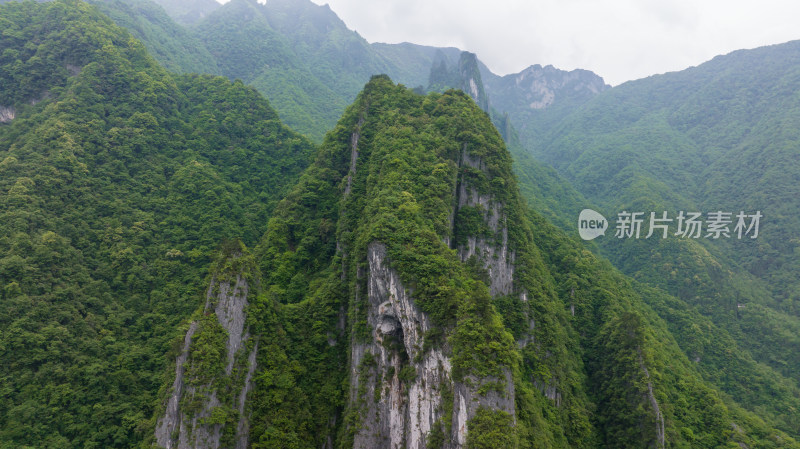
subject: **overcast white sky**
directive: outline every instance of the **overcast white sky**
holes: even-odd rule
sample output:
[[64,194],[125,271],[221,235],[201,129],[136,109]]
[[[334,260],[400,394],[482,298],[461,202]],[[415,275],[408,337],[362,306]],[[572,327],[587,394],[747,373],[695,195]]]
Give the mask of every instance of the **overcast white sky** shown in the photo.
[[800,38],[800,1],[788,0],[448,0],[312,0],[319,4],[329,3],[331,8],[346,24],[371,42],[408,42],[439,46],[453,46],[474,52],[494,72],[501,75],[517,72],[533,64],[552,65],[567,70],[582,68],[594,71],[612,85],[658,73],[681,70],[734,50],[784,42]]

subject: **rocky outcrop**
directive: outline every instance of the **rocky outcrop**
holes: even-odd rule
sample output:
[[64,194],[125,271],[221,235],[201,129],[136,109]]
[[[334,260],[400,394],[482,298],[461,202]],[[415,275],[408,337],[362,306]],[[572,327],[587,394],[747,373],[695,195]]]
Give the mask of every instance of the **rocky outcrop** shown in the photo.
[[486,93],[482,79],[478,60],[475,54],[466,51],[461,52],[457,64],[451,63],[442,51],[438,52],[430,71],[428,91],[442,91],[452,88],[461,90],[470,96],[483,111],[489,113],[489,98]]
[[509,75],[493,80],[489,87],[492,98],[498,100],[502,105],[501,109],[508,111],[515,110],[519,107],[535,110],[548,108],[561,99],[580,99],[587,100],[598,93],[610,88],[601,77],[590,71],[579,69],[568,71],[561,70],[549,65],[543,67],[537,63],[516,74]]
[[[249,425],[245,406],[248,394],[251,389],[256,366],[257,342],[253,342],[249,355],[245,356],[250,336],[246,326],[246,311],[250,287],[243,276],[238,275],[234,278],[220,279],[214,277],[207,292],[203,318],[197,319],[190,324],[181,352],[176,358],[175,377],[163,417],[158,419],[155,435],[156,443],[161,447],[169,449],[215,449],[223,447],[248,448]],[[192,342],[202,337],[207,342],[224,341],[224,360],[199,360],[206,355],[193,352]],[[201,363],[205,368],[210,364],[221,367],[220,372],[205,372],[192,365]],[[224,334],[224,339],[213,338],[220,333]],[[234,425],[229,417],[238,416]],[[209,318],[210,313],[217,319]]]
[[484,112],[489,112],[489,100],[484,89],[484,85],[481,76],[477,57],[474,53],[466,52],[462,52],[459,59],[459,64],[458,68],[459,76],[461,82],[460,89],[469,95]]
[[465,447],[469,421],[480,407],[504,411],[514,416],[514,384],[510,372],[506,371],[502,390],[477,391],[486,380],[469,377],[463,382],[454,382],[451,373],[450,349],[445,345],[425,349],[425,334],[431,330],[431,320],[414,302],[412,291],[404,286],[397,271],[390,267],[385,246],[377,241],[368,246],[367,301],[367,323],[371,333],[371,341],[365,343],[354,341],[351,347],[350,402],[359,411],[360,423],[354,439],[354,448],[424,449],[435,426],[441,426],[449,414],[451,434],[446,436],[443,448],[458,449]]
[[4,106],[0,105],[0,123],[9,123],[15,118],[16,112],[15,108],[9,106],[9,107]]
[[[355,447],[395,448],[400,447],[425,448],[428,435],[440,419],[450,416],[450,434],[445,437],[444,448],[461,448],[466,446],[469,421],[481,407],[505,412],[515,416],[514,383],[508,370],[502,379],[479,379],[469,376],[462,382],[455,382],[451,375],[450,349],[446,345],[425,350],[424,336],[430,329],[430,318],[415,305],[412,292],[403,286],[397,272],[389,267],[384,246],[375,241],[369,246],[368,257],[369,269],[367,283],[368,306],[367,319],[373,338],[372,343],[354,344],[352,354],[351,401],[361,401],[364,424],[356,438]],[[490,235],[468,235],[465,241],[453,241],[445,236],[445,244],[455,243],[459,257],[463,262],[475,256],[487,271],[490,294],[494,296],[512,294],[515,256],[508,246],[508,236],[502,204],[487,193],[481,193],[462,176],[455,188],[451,225],[455,226],[459,209],[467,207],[482,211],[481,218]],[[465,144],[462,150],[458,166],[486,171],[485,162],[470,154]],[[487,381],[500,381],[502,389],[478,393],[478,388]],[[528,299],[522,291],[521,300]]]
[[256,359],[258,348],[258,342],[256,341],[253,348],[250,353],[247,360],[247,371],[244,384],[237,398],[237,409],[239,416],[239,420],[237,424],[236,437],[236,449],[247,449],[249,438],[249,422],[245,408],[248,395],[253,387],[253,378],[257,364]]
[[[456,203],[456,215],[458,210],[467,207],[477,208],[483,215],[483,220],[489,231],[489,235],[475,235],[467,236],[465,242],[458,242],[457,248],[459,257],[463,262],[474,256],[482,263],[488,274],[490,292],[492,296],[512,294],[514,271],[514,265],[516,254],[508,249],[508,232],[502,204],[498,203],[488,194],[482,194],[470,184],[462,174],[457,190]],[[485,164],[478,158],[470,155],[465,144],[462,150],[460,165],[482,170],[486,169]]]
[[[205,310],[213,308],[219,322],[225,330],[228,336],[226,351],[227,355],[227,364],[225,370],[225,375],[231,375],[233,369],[234,357],[242,345],[243,341],[249,339],[249,335],[245,330],[245,311],[249,289],[248,283],[240,276],[238,276],[233,286],[228,282],[219,282],[216,286],[214,280],[207,291]],[[216,289],[218,293],[214,294]]]
[[159,421],[155,433],[157,443],[162,447],[169,449],[173,447],[178,447],[172,443],[172,434],[181,428],[182,414],[179,406],[179,402],[184,392],[184,383],[185,365],[187,361],[192,338],[197,328],[197,322],[192,322],[189,327],[184,339],[184,344],[180,353],[176,358],[176,363],[175,378],[167,404],[165,414]]
[[351,150],[349,171],[347,177],[347,182],[344,193],[345,197],[349,195],[351,191],[353,178],[355,174],[358,157],[358,143],[360,136],[360,129],[364,122],[364,118],[362,115],[357,124],[356,129],[351,135]]
[[663,449],[665,446],[665,421],[659,405],[654,393],[654,390],[650,374],[643,360],[641,352],[641,348],[637,348],[639,353],[638,358],[639,364],[645,375],[647,381],[648,395],[647,393],[648,399],[655,415],[657,447]]
[[372,341],[368,343],[354,342],[351,349],[351,401],[360,411],[362,425],[355,436],[354,448],[416,449],[425,447],[426,438],[437,422],[444,416],[443,389],[452,384],[450,360],[445,347],[423,351],[424,336],[431,328],[430,318],[418,308],[412,298],[412,293],[404,287],[397,272],[389,266],[385,245],[376,242],[369,245],[367,257],[369,267],[367,283],[367,295],[368,299],[367,322],[372,332]]

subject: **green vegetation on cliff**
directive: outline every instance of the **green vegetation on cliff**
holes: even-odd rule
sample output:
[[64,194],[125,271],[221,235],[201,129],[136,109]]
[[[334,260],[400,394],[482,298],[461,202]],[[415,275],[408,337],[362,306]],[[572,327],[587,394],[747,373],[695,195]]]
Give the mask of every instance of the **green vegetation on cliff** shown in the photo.
[[[502,411],[483,410],[470,421],[470,444],[480,448],[499,431],[520,447],[642,447],[666,445],[670,447],[798,447],[790,437],[743,409],[709,382],[688,358],[648,300],[672,301],[667,294],[645,290],[588,252],[520,203],[508,153],[488,118],[465,94],[453,91],[423,97],[382,77],[375,77],[324,142],[314,164],[276,210],[257,253],[261,261],[265,293],[258,310],[271,310],[271,348],[258,355],[264,379],[285,379],[283,384],[271,382],[255,393],[254,421],[260,430],[251,436],[264,447],[280,442],[316,446],[331,438],[338,447],[352,447],[355,435],[372,424],[362,411],[373,399],[350,383],[347,372],[374,373],[377,361],[370,357],[344,371],[352,347],[375,338],[367,318],[365,272],[370,244],[384,243],[390,263],[413,293],[414,302],[437,324],[426,337],[423,352],[450,347],[454,379],[500,379],[507,369],[514,384],[515,422],[511,433]],[[508,225],[508,250],[515,253],[514,295],[489,295],[486,259],[460,261],[459,240],[483,237],[497,245],[500,241],[467,206],[449,222],[457,203],[457,184],[465,181],[501,206],[501,221]],[[451,428],[444,422],[430,433],[431,443],[447,441]],[[503,381],[483,383],[485,392],[503,388]],[[480,160],[477,170],[464,160]],[[290,395],[297,400],[281,401]]]
[[[775,294],[791,290],[788,254],[774,272],[713,270],[731,257],[728,248],[703,245],[600,248],[637,279],[631,280],[552,224],[568,225],[565,212],[593,202],[665,208],[684,197],[657,194],[661,187],[681,185],[689,177],[674,170],[675,179],[654,179],[659,164],[632,151],[615,152],[612,162],[639,161],[641,165],[616,174],[607,188],[625,186],[627,173],[637,180],[619,199],[606,191],[573,190],[554,172],[523,156],[509,117],[491,111],[480,86],[463,82],[479,79],[477,59],[461,58],[458,83],[481,103],[454,89],[423,95],[375,75],[349,108],[344,107],[361,87],[360,78],[407,58],[436,58],[431,49],[413,47],[373,49],[341,25],[329,9],[312,5],[293,9],[283,0],[264,5],[238,0],[219,8],[196,28],[208,31],[204,44],[226,76],[241,77],[289,107],[285,116],[319,138],[331,127],[318,149],[280,122],[278,115],[254,88],[209,75],[173,75],[157,64],[142,44],[90,5],[73,0],[9,3],[0,8],[0,250],[0,447],[149,447],[190,319],[197,327],[186,378],[197,391],[218,391],[225,401],[199,424],[223,426],[223,441],[230,446],[239,413],[231,405],[244,382],[241,370],[222,376],[226,331],[203,303],[211,272],[224,277],[245,276],[251,285],[246,325],[257,363],[246,407],[251,447],[350,447],[383,431],[369,412],[390,395],[406,400],[413,385],[440,399],[431,428],[418,438],[435,448],[462,438],[465,447],[574,448],[797,448],[799,400],[794,360],[784,355],[797,327],[790,301],[752,300],[741,313],[723,287],[750,294],[766,291],[756,277],[774,273]],[[172,27],[152,5],[105,3],[98,6],[151,42]],[[422,328],[407,316],[381,315],[372,276],[378,261],[394,276],[391,294],[406,294],[415,319],[430,324],[410,346],[405,334]],[[159,59],[174,61],[173,71],[203,70],[207,54],[165,42]],[[667,265],[635,269],[642,261],[669,256],[681,273],[696,270],[697,279],[687,285],[680,276],[660,278]],[[591,173],[566,161],[553,159],[566,177]],[[291,108],[319,92],[332,102],[321,111],[311,103]],[[181,402],[188,413],[204,406],[200,396]],[[742,262],[749,270],[766,249],[760,246]],[[439,366],[419,369],[421,361],[435,352]],[[434,370],[444,375],[438,384],[421,382]],[[572,136],[551,142],[572,151]],[[342,64],[325,58],[331,54],[348,55]],[[658,126],[660,117],[649,117],[641,126]],[[384,350],[395,364],[381,367]],[[517,158],[518,182],[507,146]],[[750,135],[756,147],[766,131]]]
[[0,403],[0,447],[132,447],[146,435],[168,361],[166,355],[182,321],[198,306],[211,255],[223,239],[237,237],[254,244],[263,232],[272,207],[308,163],[312,149],[307,140],[286,128],[264,99],[250,87],[209,76],[174,77],[163,70],[147,54],[143,46],[92,7],[74,0],[46,3],[10,3],[0,6],[0,86],[0,105],[15,110],[14,119],[0,125],[0,367],[3,399]]

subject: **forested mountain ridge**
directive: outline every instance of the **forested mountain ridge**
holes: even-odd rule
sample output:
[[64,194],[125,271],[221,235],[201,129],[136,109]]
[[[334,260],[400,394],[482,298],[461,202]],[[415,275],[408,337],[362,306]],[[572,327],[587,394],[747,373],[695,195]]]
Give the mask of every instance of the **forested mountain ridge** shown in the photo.
[[[796,144],[794,121],[798,104],[797,90],[800,68],[800,40],[753,50],[741,50],[712,60],[694,68],[626,83],[596,97],[533,148],[537,156],[552,164],[581,190],[588,192],[591,185],[598,185],[590,195],[592,200],[605,204],[621,194],[614,176],[640,176],[656,182],[663,193],[653,193],[675,205],[683,203],[712,208],[745,207],[767,209],[775,221],[756,245],[746,245],[743,267],[757,276],[770,280],[780,298],[792,301],[792,285],[780,272],[794,270],[790,236],[785,233],[793,227],[795,185],[781,181],[787,172],[791,177],[798,165],[789,157]],[[743,247],[730,241],[721,241],[730,256],[730,246]],[[613,168],[602,165],[624,159],[628,161]],[[633,196],[634,190],[622,187],[622,196]],[[603,184],[595,183],[600,176],[613,181]],[[774,267],[763,261],[764,256],[772,258]]]
[[0,403],[0,447],[133,447],[153,428],[148,426],[166,368],[166,352],[179,332],[179,325],[201,302],[197,286],[203,283],[213,253],[224,238],[238,238],[251,243],[259,240],[273,205],[309,162],[313,148],[305,138],[286,128],[260,94],[242,84],[207,76],[172,76],[159,66],[130,35],[86,3],[59,0],[51,3],[8,3],[0,6],[0,104],[7,113],[0,127],[0,277],[2,296],[0,303],[0,372],[3,399]]
[[[475,55],[444,52],[449,61],[458,60],[456,90],[421,95],[382,76],[373,77],[317,149],[286,127],[256,90],[212,76],[171,75],[158,66],[137,41],[85,3],[61,0],[49,4],[13,3],[0,7],[3,52],[0,56],[0,212],[5,220],[0,238],[2,402],[0,406],[0,447],[167,447],[191,443],[197,447],[732,447],[797,447],[799,392],[791,374],[756,362],[752,356],[781,355],[779,346],[757,355],[740,335],[685,297],[676,297],[625,277],[541,217],[563,220],[563,210],[588,201],[516,147],[514,127],[493,108]],[[434,50],[408,45],[392,53],[436,55]],[[765,328],[751,317],[735,317],[756,333]],[[278,51],[304,44],[279,35]],[[501,136],[513,152],[520,181],[512,173],[511,157]],[[538,209],[527,209],[517,185]],[[142,28],[142,37],[160,35]],[[128,19],[143,18],[132,8]]]
[[113,20],[118,25],[126,29],[135,37],[144,43],[148,50],[149,54],[168,70],[175,73],[188,73],[221,74],[220,69],[217,62],[199,38],[189,29],[182,27],[174,22],[160,6],[148,0],[99,0],[90,2]]
[[537,64],[517,73],[500,77],[492,73],[482,65],[481,69],[487,94],[496,110],[508,115],[510,121],[516,129],[519,135],[520,144],[527,150],[539,144],[549,131],[568,115],[597,94],[610,88],[601,77],[587,70],[576,69],[568,72],[549,65],[543,67]]
[[[399,44],[369,43],[355,31],[350,30],[328,6],[320,6],[308,0],[273,1],[262,4],[254,0],[237,0],[209,10],[201,1],[195,10],[206,11],[202,20],[185,22],[182,15],[169,5],[174,4],[185,10],[191,2],[162,2],[167,13],[186,28],[165,18],[159,7],[147,0],[120,2],[116,0],[96,0],[102,10],[144,42],[153,56],[171,70],[223,74],[232,79],[238,78],[255,87],[266,96],[289,125],[319,142],[373,73],[386,73],[393,79],[410,87],[430,88],[431,69],[444,60],[457,67],[461,50],[404,43]],[[586,71],[565,72],[549,67],[539,70],[534,66],[518,74],[499,77],[478,61],[478,67],[487,87],[497,94],[498,114],[513,113],[514,126],[522,130],[521,139],[525,146],[554,117],[574,108],[606,86],[599,77]],[[519,101],[533,97],[539,100],[547,96],[546,108],[552,107],[562,112],[546,115],[533,111]],[[525,83],[508,83],[512,78],[524,78]],[[212,52],[213,65],[208,63],[207,52]]]
[[[225,348],[225,326],[231,301],[210,292],[205,315],[196,315],[177,361],[188,360],[169,383],[200,385],[204,392],[194,407],[198,390],[186,390],[164,407],[158,423],[173,423],[155,434],[162,448],[202,440],[204,448],[240,438],[239,399],[221,400],[224,387],[194,366],[212,366],[224,380],[225,359],[255,362],[250,408],[244,407],[251,447],[519,447],[740,447],[797,447],[796,442],[730,401],[722,401],[714,387],[706,383],[666,329],[665,325],[624,277],[600,262],[524,206],[516,190],[510,156],[488,117],[469,97],[455,90],[423,97],[378,76],[369,83],[324,142],[315,162],[274,213],[264,238],[253,252],[254,261],[226,279],[247,279],[246,327],[251,343],[235,355]],[[203,341],[206,349],[192,351],[193,341]],[[199,331],[213,309],[206,332]],[[663,301],[667,294],[647,292]]]
[[[220,73],[217,64],[241,66],[238,76],[251,81],[269,99],[284,120],[319,142],[372,73],[359,67],[352,92],[336,93],[326,86],[293,51],[289,42],[299,37],[284,36],[269,24],[277,19],[291,33],[298,34],[293,29],[319,28],[336,30],[335,35],[349,35],[348,39],[357,42],[356,47],[364,51],[363,40],[354,32],[345,29],[341,21],[330,11],[306,1],[280,2],[281,8],[268,9],[254,1],[238,2],[208,18],[201,28],[190,26],[184,31],[192,37],[168,44],[181,28],[162,13],[158,15],[159,8],[147,0],[141,0],[141,5],[101,0],[98,6],[121,26],[126,27],[143,42],[162,65],[184,72],[190,72],[203,62],[196,57],[208,50],[200,38],[200,34],[221,34],[221,43],[213,45],[221,60],[205,68],[205,72]],[[490,95],[486,95],[493,122],[506,140],[517,164],[515,170],[523,181],[520,186],[526,197],[550,220],[566,229],[572,222],[572,216],[591,204],[552,169],[534,160],[517,134],[518,117],[504,113],[504,102],[514,103],[531,95],[552,95],[553,104],[531,112],[539,118],[528,124],[538,129],[546,122],[557,121],[605,85],[598,77],[581,72],[577,79],[564,81],[575,74],[547,68],[541,70],[547,74],[543,89],[536,88],[538,76],[522,78],[534,80],[530,89],[516,89],[503,84],[517,75],[502,77],[493,74],[473,55],[469,62],[478,68],[470,76],[483,78],[480,88],[485,92],[500,91],[498,102],[503,109],[496,108]],[[362,59],[399,82],[422,91],[462,88],[462,82],[469,82],[469,76],[463,79],[458,71],[462,51],[456,48],[439,48],[408,43],[395,44],[371,43]],[[290,10],[281,17],[273,20],[273,11]],[[437,67],[440,71],[444,62],[444,78],[436,78]],[[315,43],[325,39],[316,32]],[[145,10],[146,14],[135,14],[136,9]],[[268,61],[269,68],[257,61]],[[176,62],[184,62],[176,68]]]
[[[747,409],[753,411],[785,431],[795,434],[800,430],[800,422],[793,410],[800,408],[800,392],[794,371],[796,353],[786,348],[792,348],[793,324],[790,318],[763,307],[769,294],[752,278],[738,272],[718,254],[712,255],[696,242],[676,240],[640,242],[633,240],[623,247],[616,238],[601,243],[600,250],[609,251],[614,261],[641,281],[671,292],[679,298],[670,298],[662,292],[651,290],[644,294],[645,301],[656,309],[677,337],[685,354],[694,360],[703,376]],[[587,207],[598,209],[556,173],[534,160],[520,142],[509,115],[500,115],[491,104],[488,108],[495,125],[501,132],[515,160],[515,172],[520,179],[520,187],[534,209],[569,232],[574,232],[576,219],[580,210]],[[488,89],[477,71],[480,67],[474,55],[463,53],[458,64],[449,63],[443,54],[431,70],[431,89],[439,90],[447,86],[463,89],[481,106],[486,109],[485,93]],[[560,107],[539,112],[555,123],[571,117],[567,108]],[[577,83],[594,82],[598,89],[604,85],[588,74],[579,72],[572,80]],[[743,294],[756,295],[760,289],[764,297],[743,306]],[[532,87],[548,90],[547,84],[534,82]],[[777,343],[763,350],[766,341]],[[631,190],[625,193],[637,195],[642,191]],[[762,323],[768,321],[774,323],[767,328]],[[579,101],[585,102],[589,99],[584,95]]]
[[163,7],[165,11],[179,23],[185,25],[191,25],[195,24],[210,14],[215,10],[221,6],[216,0],[158,0],[156,3]]
[[596,96],[555,128],[533,148],[538,157],[550,163],[608,217],[624,210],[668,212],[673,220],[680,210],[708,213],[716,211],[762,213],[759,238],[685,239],[675,236],[654,241],[608,238],[597,241],[608,257],[627,274],[667,290],[713,320],[716,325],[728,332],[749,355],[797,385],[800,380],[800,341],[797,337],[800,327],[796,297],[797,267],[798,261],[793,230],[797,228],[797,184],[792,180],[798,176],[797,114],[800,109],[800,43],[796,42],[734,52],[690,69],[626,83]]

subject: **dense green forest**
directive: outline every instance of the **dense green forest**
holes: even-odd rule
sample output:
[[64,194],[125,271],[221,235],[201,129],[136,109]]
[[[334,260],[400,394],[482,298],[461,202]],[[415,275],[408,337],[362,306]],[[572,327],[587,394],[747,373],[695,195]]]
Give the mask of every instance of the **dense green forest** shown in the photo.
[[[127,30],[147,47],[148,53],[169,71],[176,73],[222,74],[216,60],[197,36],[190,30],[177,25],[157,4],[146,0],[99,0],[90,2],[120,26]],[[215,0],[209,0],[215,4]]]
[[255,243],[264,231],[271,209],[311,159],[312,147],[307,140],[284,126],[264,99],[250,87],[209,76],[172,76],[153,61],[139,43],[95,9],[82,2],[62,1],[43,4],[29,2],[4,4],[0,11],[3,32],[0,41],[0,104],[15,111],[14,120],[0,125],[0,228],[0,282],[3,286],[0,316],[0,374],[3,399],[0,404],[0,447],[132,447],[150,431],[146,425],[154,410],[167,364],[165,354],[178,334],[180,323],[195,309],[212,254],[225,237]]
[[[119,25],[127,29],[144,43],[151,55],[169,70],[184,73],[196,72],[218,74],[243,81],[259,90],[279,112],[284,122],[317,142],[334,126],[346,107],[374,73],[385,73],[410,86],[427,86],[430,67],[439,52],[457,60],[460,50],[453,48],[440,49],[412,44],[371,44],[347,27],[329,7],[317,5],[308,0],[274,1],[261,4],[253,0],[235,0],[213,8],[197,2],[161,1],[163,8],[147,0],[128,1],[96,0],[95,4]],[[202,17],[186,18],[189,10],[202,13]]]
[[609,218],[624,210],[650,212],[668,211],[674,219],[680,210],[706,213],[720,211],[762,213],[759,238],[687,239],[676,237],[656,241],[608,238],[597,240],[602,251],[620,269],[639,280],[668,291],[710,319],[765,369],[797,388],[800,370],[800,320],[797,303],[797,250],[793,230],[797,228],[797,165],[798,138],[796,125],[800,105],[796,87],[800,81],[800,43],[791,43],[732,53],[687,70],[626,83],[596,96],[563,120],[532,148],[537,157],[552,164],[564,178]]
[[[369,44],[326,7],[303,1],[162,2],[57,0],[49,3],[11,2],[0,5],[0,414],[0,447],[243,447],[264,448],[439,447],[800,448],[800,320],[797,313],[794,239],[797,97],[800,49],[796,43],[735,53],[686,71],[632,82],[609,90],[595,74],[534,66],[515,77],[496,77],[472,53],[407,44]],[[610,217],[622,210],[761,210],[765,216],[758,240],[616,240],[611,232],[595,242],[580,242],[575,234],[576,213],[588,206]],[[244,301],[241,342],[233,345],[231,301]]]
[[[392,400],[394,388],[407,392],[431,376],[423,361],[442,350],[452,362],[452,371],[439,369],[439,384],[425,387],[441,391],[441,400],[432,409],[445,419],[436,422],[425,439],[432,448],[458,441],[454,434],[452,393],[471,383],[478,404],[499,391],[513,391],[513,406],[480,407],[469,415],[467,447],[693,447],[797,447],[790,437],[720,393],[685,355],[664,322],[646,300],[660,304],[665,314],[705,324],[698,334],[716,330],[695,313],[681,309],[680,301],[632,282],[524,206],[517,191],[510,156],[488,117],[469,97],[457,91],[422,96],[378,76],[369,83],[324,142],[315,161],[273,215],[264,238],[253,252],[260,263],[261,288],[247,314],[251,329],[258,331],[260,376],[253,394],[251,433],[253,447],[317,447],[329,439],[338,447],[370,447],[391,438],[377,423],[384,419],[381,405]],[[416,333],[414,325],[403,322],[401,334],[384,333],[385,305],[376,308],[371,295],[375,245],[385,246],[388,263],[413,293],[419,319],[434,323],[415,346],[406,339]],[[513,286],[497,288],[493,247],[515,254]],[[489,252],[469,253],[470,241]],[[722,355],[719,364],[731,363],[730,356]]]

